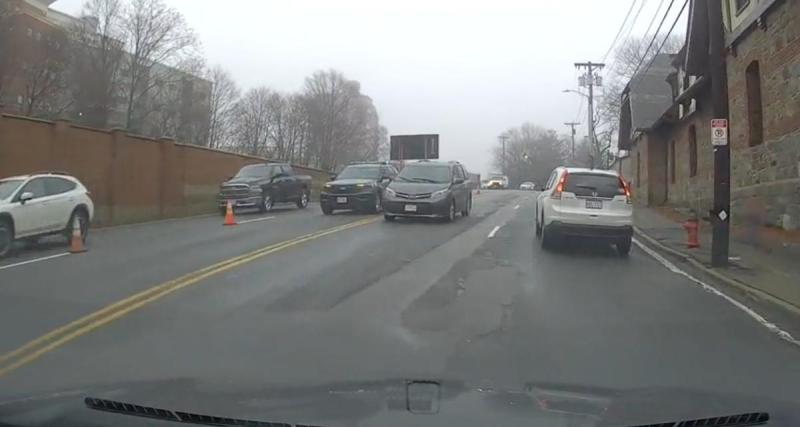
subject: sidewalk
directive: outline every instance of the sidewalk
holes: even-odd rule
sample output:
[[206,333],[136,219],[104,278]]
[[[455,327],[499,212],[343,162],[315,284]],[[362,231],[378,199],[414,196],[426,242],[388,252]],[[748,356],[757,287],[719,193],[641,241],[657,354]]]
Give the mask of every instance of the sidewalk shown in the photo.
[[725,268],[711,268],[711,225],[706,221],[700,221],[700,248],[688,249],[686,245],[686,232],[681,225],[686,216],[669,208],[652,208],[637,206],[634,210],[634,219],[637,235],[644,244],[653,243],[663,245],[667,251],[686,259],[713,276],[747,292],[779,304],[795,312],[800,313],[800,245],[800,234],[759,227],[756,231],[737,228],[731,229],[731,240],[729,257],[729,266]]

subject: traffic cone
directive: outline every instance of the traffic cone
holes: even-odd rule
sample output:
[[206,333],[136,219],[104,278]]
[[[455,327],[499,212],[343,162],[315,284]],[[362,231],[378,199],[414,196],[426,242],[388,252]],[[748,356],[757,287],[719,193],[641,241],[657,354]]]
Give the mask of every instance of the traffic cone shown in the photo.
[[84,244],[81,232],[80,222],[78,217],[75,217],[73,224],[73,229],[71,238],[70,243],[70,247],[69,252],[74,254],[78,253],[82,253],[88,251]]
[[238,225],[237,224],[234,217],[233,209],[231,201],[228,201],[227,204],[225,217],[223,225],[228,226]]

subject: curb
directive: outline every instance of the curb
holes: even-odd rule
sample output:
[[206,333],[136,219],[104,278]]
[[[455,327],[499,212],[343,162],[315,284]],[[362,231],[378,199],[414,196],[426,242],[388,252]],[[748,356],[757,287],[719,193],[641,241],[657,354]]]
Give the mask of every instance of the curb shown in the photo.
[[727,276],[714,269],[708,267],[701,263],[691,256],[667,246],[648,235],[639,228],[634,225],[634,230],[637,236],[642,238],[662,252],[666,252],[690,264],[694,267],[724,283],[727,285],[740,290],[754,297],[771,302],[797,315],[800,315],[800,307],[762,290],[753,287],[745,283]]

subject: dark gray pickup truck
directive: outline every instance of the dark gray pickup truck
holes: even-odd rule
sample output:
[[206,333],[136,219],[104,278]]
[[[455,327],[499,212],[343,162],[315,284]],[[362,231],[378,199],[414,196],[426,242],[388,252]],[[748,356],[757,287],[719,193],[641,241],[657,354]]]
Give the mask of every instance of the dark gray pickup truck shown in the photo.
[[296,174],[291,165],[284,163],[268,163],[243,166],[236,175],[227,181],[221,184],[218,202],[221,213],[224,214],[229,200],[234,208],[256,208],[261,212],[270,212],[276,203],[295,203],[301,210],[307,206],[310,195],[312,180],[310,176]]

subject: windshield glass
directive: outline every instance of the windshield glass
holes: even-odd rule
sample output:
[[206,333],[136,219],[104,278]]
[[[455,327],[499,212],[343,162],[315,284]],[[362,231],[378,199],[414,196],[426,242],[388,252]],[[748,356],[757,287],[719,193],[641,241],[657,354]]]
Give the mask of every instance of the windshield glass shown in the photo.
[[337,179],[377,179],[381,177],[381,171],[379,166],[347,166],[337,177]]
[[448,166],[444,165],[416,164],[412,164],[404,167],[398,176],[398,179],[402,181],[411,181],[437,183],[450,183],[450,170]]
[[235,177],[238,178],[263,177],[270,177],[274,175],[276,170],[275,166],[261,165],[252,165],[244,167],[239,171]]
[[0,200],[6,199],[10,197],[23,181],[24,180],[2,180],[0,183]]
[[625,191],[620,179],[618,177],[604,174],[595,174],[573,173],[568,175],[564,191],[573,193],[577,196],[582,197],[592,197],[612,198],[618,195],[624,195]]

